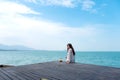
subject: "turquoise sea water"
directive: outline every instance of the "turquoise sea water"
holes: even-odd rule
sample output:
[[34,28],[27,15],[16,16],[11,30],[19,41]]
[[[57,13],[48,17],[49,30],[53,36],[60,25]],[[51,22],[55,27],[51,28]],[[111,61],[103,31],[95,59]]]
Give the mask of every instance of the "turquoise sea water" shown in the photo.
[[[60,59],[65,60],[66,55],[66,51],[0,51],[0,64],[14,65],[18,66],[16,65],[23,65],[37,63],[52,61],[56,61]],[[116,67],[120,68],[120,52],[76,52],[76,62],[82,63],[93,64],[107,66]]]

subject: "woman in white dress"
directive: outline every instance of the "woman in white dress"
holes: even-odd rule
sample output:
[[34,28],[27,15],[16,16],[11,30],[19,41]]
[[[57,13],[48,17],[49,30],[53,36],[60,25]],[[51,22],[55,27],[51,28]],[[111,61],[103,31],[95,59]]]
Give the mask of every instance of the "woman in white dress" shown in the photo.
[[75,63],[75,52],[73,47],[72,44],[68,43],[67,46],[67,52],[66,63]]

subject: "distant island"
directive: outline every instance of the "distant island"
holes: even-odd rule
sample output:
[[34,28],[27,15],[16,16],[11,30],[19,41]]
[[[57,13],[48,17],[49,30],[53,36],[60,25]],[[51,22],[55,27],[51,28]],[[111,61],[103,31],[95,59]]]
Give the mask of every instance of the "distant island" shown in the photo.
[[25,47],[27,46],[17,45],[8,45],[0,44],[0,51],[9,51],[22,50],[35,50],[33,48]]

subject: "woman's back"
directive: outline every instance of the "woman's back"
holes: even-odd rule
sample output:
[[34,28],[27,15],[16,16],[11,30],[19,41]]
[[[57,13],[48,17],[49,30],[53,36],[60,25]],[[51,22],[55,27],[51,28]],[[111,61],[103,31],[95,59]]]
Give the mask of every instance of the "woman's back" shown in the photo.
[[69,50],[68,48],[67,57],[66,61],[71,62],[69,63],[74,63],[75,61],[75,57],[71,48]]

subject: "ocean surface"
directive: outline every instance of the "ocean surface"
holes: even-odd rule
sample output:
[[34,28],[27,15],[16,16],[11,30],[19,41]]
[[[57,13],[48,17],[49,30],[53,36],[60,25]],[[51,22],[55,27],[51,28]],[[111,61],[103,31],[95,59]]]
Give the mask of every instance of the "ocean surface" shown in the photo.
[[[15,66],[22,65],[31,64],[44,62],[53,61],[57,61],[61,59],[65,61],[66,53],[67,55],[66,51],[0,51],[0,64],[15,65]],[[120,68],[120,52],[76,52],[76,62],[80,63],[91,64],[106,66],[115,67]]]

